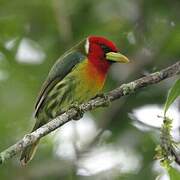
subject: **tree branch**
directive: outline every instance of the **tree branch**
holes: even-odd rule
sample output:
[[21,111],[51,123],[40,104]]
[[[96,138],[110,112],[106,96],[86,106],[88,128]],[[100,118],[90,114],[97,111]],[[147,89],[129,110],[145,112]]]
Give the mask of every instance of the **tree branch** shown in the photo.
[[[107,106],[111,102],[120,98],[123,96],[131,94],[138,90],[142,88],[150,85],[155,84],[163,80],[176,75],[180,73],[180,61],[178,61],[178,62],[158,72],[153,73],[149,75],[126,84],[124,84],[117,88],[105,94],[105,96],[100,96],[80,105],[79,108],[82,113],[95,109],[99,107]],[[72,108],[67,111],[53,120],[31,133],[26,135],[20,140],[15,144],[11,146],[2,152],[0,154],[0,162],[1,164],[5,162],[7,160],[11,158],[20,152],[26,147],[32,144],[41,138],[70,121],[78,115],[78,110],[73,108]]]

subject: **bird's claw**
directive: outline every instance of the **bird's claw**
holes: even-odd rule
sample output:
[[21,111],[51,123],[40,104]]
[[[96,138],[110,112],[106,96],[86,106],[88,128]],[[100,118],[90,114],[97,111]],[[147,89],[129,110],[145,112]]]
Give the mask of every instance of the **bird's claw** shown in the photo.
[[81,108],[80,108],[78,103],[76,102],[74,103],[69,107],[76,110],[77,111],[77,115],[72,119],[74,120],[78,120],[82,118],[84,113]]
[[110,101],[109,96],[108,96],[104,94],[103,93],[103,97],[105,100],[103,106],[106,107],[108,107],[110,105]]
[[103,98],[105,100],[103,106],[104,107],[108,107],[110,103],[109,97],[103,93],[101,93],[97,94],[94,98],[93,96],[92,100],[97,98],[100,97],[98,98]]
[[98,97],[103,98],[105,97],[105,94],[101,93],[98,94],[91,99],[92,100],[98,98]]

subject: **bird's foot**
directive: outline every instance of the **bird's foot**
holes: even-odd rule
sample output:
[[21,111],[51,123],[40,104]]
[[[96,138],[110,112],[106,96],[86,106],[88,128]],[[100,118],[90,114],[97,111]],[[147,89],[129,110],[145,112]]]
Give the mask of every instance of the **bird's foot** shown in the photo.
[[105,94],[103,93],[98,93],[97,95],[92,98],[92,100],[98,98],[98,97],[103,98],[105,97]]
[[80,107],[79,106],[78,102],[74,102],[76,103],[71,104],[70,108],[75,109],[77,111],[77,115],[72,119],[74,120],[78,120],[82,118],[84,113]]
[[97,94],[94,98],[93,96],[92,100],[97,98],[100,97],[98,98],[103,98],[105,100],[103,106],[104,107],[108,107],[110,103],[110,100],[108,96],[103,93],[101,93]]

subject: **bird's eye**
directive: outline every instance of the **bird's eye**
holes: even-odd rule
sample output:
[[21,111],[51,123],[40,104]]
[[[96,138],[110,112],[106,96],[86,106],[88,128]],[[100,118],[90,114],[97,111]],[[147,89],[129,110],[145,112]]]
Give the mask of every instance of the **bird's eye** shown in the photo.
[[103,50],[105,54],[112,51],[110,48],[103,44],[100,44],[100,46]]

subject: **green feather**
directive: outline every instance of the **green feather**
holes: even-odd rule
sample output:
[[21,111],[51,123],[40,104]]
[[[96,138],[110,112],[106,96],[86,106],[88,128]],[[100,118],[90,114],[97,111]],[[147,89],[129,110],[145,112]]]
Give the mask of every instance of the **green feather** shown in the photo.
[[42,103],[51,89],[69,73],[70,73],[75,66],[81,62],[86,59],[86,55],[84,50],[85,40],[82,41],[72,48],[66,53],[58,59],[51,69],[46,80],[43,85],[39,94],[35,107],[35,114],[34,112],[35,117],[36,117],[40,108]]

